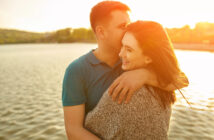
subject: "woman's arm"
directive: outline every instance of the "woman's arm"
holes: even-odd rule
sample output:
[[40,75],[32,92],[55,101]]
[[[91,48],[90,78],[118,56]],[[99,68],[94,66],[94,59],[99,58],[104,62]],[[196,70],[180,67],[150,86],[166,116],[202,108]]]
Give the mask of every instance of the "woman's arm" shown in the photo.
[[69,140],[77,140],[75,139],[82,140],[86,140],[84,139],[91,140],[101,140],[98,137],[93,134],[83,127],[84,118],[85,112],[85,104],[80,104],[82,105],[68,106],[63,107],[64,113],[64,119],[66,132],[68,139]]
[[[156,75],[150,71],[146,69],[138,69],[134,70],[125,72],[114,81],[111,85],[109,89],[109,95],[113,97],[111,98],[116,101],[116,97],[119,96],[118,101],[118,103],[122,103],[122,102],[124,99],[127,104],[131,99],[132,95],[144,85],[146,84],[149,85],[160,88],[167,91],[170,91],[183,88],[184,87],[188,86],[189,83],[187,78],[184,73],[181,73],[181,74],[177,76],[178,81],[175,85],[173,84],[172,83],[165,87],[161,87],[158,82],[157,79]],[[126,89],[127,90],[122,90],[122,89]]]
[[154,73],[150,72],[146,73],[149,75],[147,81],[146,85],[147,84],[155,87],[157,87],[164,90],[168,91],[172,91],[186,87],[190,84],[189,83],[188,79],[184,73],[182,72],[178,75],[176,77],[175,83],[171,83],[165,87],[161,87],[158,82],[156,77]]

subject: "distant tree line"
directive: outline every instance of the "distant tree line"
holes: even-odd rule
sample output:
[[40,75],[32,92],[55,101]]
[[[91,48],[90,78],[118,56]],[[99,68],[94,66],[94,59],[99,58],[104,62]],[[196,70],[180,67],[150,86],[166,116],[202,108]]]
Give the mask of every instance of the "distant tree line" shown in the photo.
[[74,42],[96,42],[93,32],[91,29],[81,28],[74,29],[70,28],[67,28],[65,29],[58,30],[54,32],[44,33],[37,33],[22,31],[16,30],[0,29],[0,44],[21,43],[52,43],[59,42],[57,43]]
[[34,43],[39,42],[42,37],[43,39],[43,33],[35,33],[23,31],[16,30],[4,29],[0,29],[0,44],[18,43]]
[[91,29],[81,28],[74,29],[70,28],[65,28],[67,29],[62,29],[52,33],[48,34],[40,40],[43,42],[56,42],[61,43],[68,42],[72,43],[70,42],[96,42],[96,41],[93,31]]
[[[19,43],[62,43],[71,42],[69,43],[76,42],[92,42],[92,43],[96,42],[96,40],[93,32],[91,29],[81,28],[75,28],[77,29],[70,28],[66,28],[64,29],[58,30],[54,32],[44,33],[36,33],[23,31],[13,30],[4,29],[0,29],[0,44]],[[188,25],[184,26],[181,28],[166,28],[167,31],[173,43],[197,43],[214,44],[214,23],[200,22],[201,23],[197,23],[194,29],[191,29]]]
[[189,25],[184,26],[181,28],[168,28],[166,29],[168,33],[168,34],[171,39],[173,43],[197,43],[210,44],[214,44],[214,23],[201,22],[196,24],[194,29],[191,29]]

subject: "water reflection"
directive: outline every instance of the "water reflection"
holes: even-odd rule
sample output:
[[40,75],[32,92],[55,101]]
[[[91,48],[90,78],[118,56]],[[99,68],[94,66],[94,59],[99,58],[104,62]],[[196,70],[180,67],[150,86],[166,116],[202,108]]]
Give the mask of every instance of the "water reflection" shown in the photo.
[[[44,139],[48,139],[59,140],[66,139],[64,127],[62,107],[61,104],[61,93],[62,79],[66,68],[69,63],[81,55],[96,47],[94,44],[29,44],[21,45],[8,45],[0,46],[0,96],[0,139],[3,140],[10,139],[14,140],[27,139],[33,140]],[[176,49],[176,54],[180,63],[181,68],[185,72],[189,79],[190,83],[189,87],[183,89],[183,93],[192,105],[191,109],[182,97],[180,93],[177,93],[177,101],[173,108],[173,110],[170,124],[169,139],[214,139],[214,85],[213,87],[214,79],[214,68],[212,64],[214,61],[214,54],[207,52],[181,51]]]
[[[214,99],[213,101],[214,93],[214,89],[213,85],[214,81],[214,67],[211,62],[214,62],[214,53],[207,52],[189,51],[184,51],[176,50],[176,55],[178,58],[181,67],[188,77],[190,83],[188,87],[183,89],[186,97],[188,98],[189,102],[191,102],[193,109],[208,110],[213,112],[214,110]],[[178,102],[179,103],[188,106],[185,102],[177,92]]]

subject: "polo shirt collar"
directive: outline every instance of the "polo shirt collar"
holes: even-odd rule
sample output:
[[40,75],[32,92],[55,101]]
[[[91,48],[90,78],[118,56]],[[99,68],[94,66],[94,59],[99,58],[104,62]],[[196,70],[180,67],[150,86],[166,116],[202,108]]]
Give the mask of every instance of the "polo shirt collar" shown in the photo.
[[88,57],[88,61],[92,64],[97,65],[95,64],[100,64],[101,62],[101,61],[97,59],[95,55],[93,53],[94,49],[90,51]]
[[[103,63],[104,62],[102,62],[98,59],[96,57],[93,52],[95,49],[94,49],[90,51],[88,56],[88,60],[91,64],[95,65]],[[116,63],[114,67],[116,67],[122,63],[121,59],[119,59],[117,63]]]

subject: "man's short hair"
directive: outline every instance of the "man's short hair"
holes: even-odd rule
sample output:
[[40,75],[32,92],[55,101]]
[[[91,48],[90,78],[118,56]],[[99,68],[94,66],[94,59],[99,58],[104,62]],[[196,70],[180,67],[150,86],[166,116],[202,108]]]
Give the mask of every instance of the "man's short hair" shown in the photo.
[[97,23],[101,22],[108,21],[110,17],[110,13],[113,11],[117,10],[126,11],[124,12],[129,11],[130,11],[130,8],[126,5],[120,2],[116,1],[103,1],[94,6],[91,10],[90,16],[90,20],[91,26],[94,32],[95,32],[95,30]]

